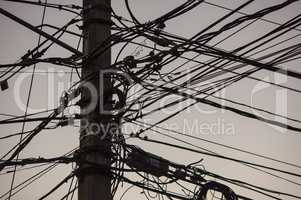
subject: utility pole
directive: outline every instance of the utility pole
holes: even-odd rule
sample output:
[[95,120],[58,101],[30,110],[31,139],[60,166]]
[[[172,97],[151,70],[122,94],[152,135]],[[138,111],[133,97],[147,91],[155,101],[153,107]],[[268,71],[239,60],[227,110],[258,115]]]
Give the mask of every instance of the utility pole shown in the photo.
[[[81,93],[81,116],[82,114],[80,137],[80,153],[81,157],[79,163],[79,171],[78,200],[112,200],[111,187],[111,179],[109,169],[111,158],[110,156],[111,148],[109,141],[111,137],[107,137],[107,143],[102,137],[108,129],[104,128],[110,126],[113,120],[112,116],[101,112],[102,108],[111,107],[110,103],[111,95],[100,91],[106,91],[112,87],[112,82],[110,78],[101,79],[99,74],[103,71],[109,69],[111,62],[111,53],[109,48],[105,53],[88,60],[83,60],[84,65],[82,69],[82,79],[85,79],[93,73],[93,77],[88,79],[82,88]],[[104,41],[109,38],[111,34],[110,23],[110,10],[111,0],[83,0],[83,50],[84,56],[90,55],[92,51]],[[90,163],[96,163],[100,166],[105,166],[103,170]],[[92,105],[92,109],[87,107]]]

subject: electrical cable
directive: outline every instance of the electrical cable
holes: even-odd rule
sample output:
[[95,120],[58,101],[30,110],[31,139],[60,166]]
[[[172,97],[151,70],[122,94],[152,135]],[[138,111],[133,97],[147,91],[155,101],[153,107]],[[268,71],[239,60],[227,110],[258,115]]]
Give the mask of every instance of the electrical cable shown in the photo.
[[81,14],[75,11],[70,9],[72,9],[79,10],[77,9],[82,9],[82,7],[73,4],[67,5],[48,3],[47,4],[47,0],[45,0],[45,3],[40,2],[42,1],[33,2],[35,1],[18,0],[4,0],[4,1],[20,3],[33,5],[45,7],[54,8],[56,9],[65,11],[70,12],[77,15]]
[[[225,10],[232,11],[233,11],[233,9],[225,7],[226,6],[218,5],[218,4],[207,1],[204,1],[204,3],[209,5],[221,8]],[[262,18],[257,18],[261,21],[267,22],[272,24],[280,26],[281,24],[282,23],[278,23],[278,22],[267,19],[260,17]],[[241,11],[237,11],[237,13],[245,16],[247,16],[250,14]],[[301,32],[301,30],[296,28],[294,30]]]
[[[17,189],[17,188],[21,187],[20,189],[11,194],[11,197],[15,195],[21,191],[23,190],[34,182],[39,179],[52,170],[60,164],[58,163],[54,163],[44,169],[40,171],[39,172],[18,184],[19,185],[14,186],[13,190]],[[62,156],[68,156],[74,153],[78,148],[75,148],[70,151],[69,151]],[[4,198],[5,196],[9,194],[10,190],[0,196],[0,199]],[[7,200],[8,200],[8,198],[4,199]]]
[[172,147],[197,153],[205,155],[214,157],[231,161],[241,163],[250,165],[258,167],[263,168],[277,172],[293,176],[297,177],[301,177],[301,174],[299,174],[292,172],[279,169],[271,167],[258,164],[233,158],[215,154],[210,153],[193,149],[186,147],[181,146],[160,141],[147,138],[147,139],[139,137],[137,137],[138,139],[149,142],[154,143],[161,144],[163,145]]
[[46,198],[54,192],[64,184],[71,178],[73,178],[76,174],[74,173],[72,173],[66,177],[59,183],[47,193],[38,199],[41,200],[42,200]]
[[[199,137],[194,136],[182,133],[178,131],[170,129],[168,129],[158,125],[154,126],[154,127],[179,135],[190,138],[195,139],[201,141],[219,146],[233,150],[248,154],[254,156],[259,157],[265,159],[283,164],[301,169],[301,166],[293,163],[291,163],[274,158],[268,156],[262,155],[245,150],[235,147],[227,145],[210,140]],[[137,121],[138,123],[143,124],[150,126],[152,126],[152,124],[145,122]]]
[[[35,73],[36,65],[34,65],[33,70],[31,77],[30,83],[27,100],[26,104],[26,108],[24,116],[28,115],[27,114],[30,101],[32,90],[34,78]],[[10,190],[8,200],[12,199],[11,198],[11,194],[14,183],[16,173],[16,169],[17,165],[15,165],[13,172],[10,188]],[[23,135],[25,127],[25,122],[23,122],[22,125],[20,137],[19,142],[19,144],[20,146],[23,139]],[[41,24],[44,24],[45,17],[46,11],[46,6],[44,6],[42,15],[42,19]],[[37,44],[39,47],[41,40],[41,35],[39,35],[38,40],[38,44]],[[19,151],[16,155],[16,160],[18,160],[20,153]],[[46,1],[45,1],[47,5],[47,0]],[[4,167],[0,167],[0,169],[2,168]],[[24,119],[26,118],[25,116]],[[41,30],[42,32],[42,29]]]

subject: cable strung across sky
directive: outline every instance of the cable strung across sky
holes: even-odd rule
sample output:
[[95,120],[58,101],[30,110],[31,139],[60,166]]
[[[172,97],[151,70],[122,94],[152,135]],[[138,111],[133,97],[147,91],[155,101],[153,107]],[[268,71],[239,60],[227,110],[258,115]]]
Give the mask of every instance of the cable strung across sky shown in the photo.
[[[206,118],[203,113],[187,114],[188,109],[201,105],[217,110],[229,111],[224,115],[238,117],[238,123],[248,119],[256,119],[249,124],[270,125],[284,130],[280,137],[299,137],[301,120],[294,114],[274,112],[268,105],[259,106],[242,101],[238,94],[248,85],[243,80],[250,79],[255,84],[268,84],[275,89],[285,90],[299,97],[301,90],[297,86],[301,78],[301,74],[295,66],[301,57],[300,29],[301,14],[287,13],[280,23],[276,20],[269,20],[272,16],[298,6],[299,0],[284,0],[280,2],[265,2],[268,6],[259,0],[249,0],[233,3],[234,8],[228,6],[229,2],[216,3],[202,0],[190,0],[184,1],[158,16],[143,20],[139,16],[134,1],[122,0],[123,10],[119,10],[117,1],[84,1],[83,6],[63,1],[59,3],[44,1],[4,0],[6,6],[25,5],[36,9],[43,8],[41,24],[35,25],[34,20],[27,21],[15,15],[3,6],[0,10],[0,14],[25,27],[39,36],[38,44],[32,47],[15,62],[0,63],[0,85],[4,95],[16,88],[9,88],[11,82],[14,87],[19,75],[25,75],[26,69],[30,69],[31,78],[27,98],[26,111],[20,114],[9,111],[1,111],[0,127],[12,131],[0,136],[0,142],[14,141],[13,146],[5,145],[0,161],[0,175],[12,174],[9,191],[0,194],[0,198],[9,200],[18,195],[61,163],[71,167],[71,173],[39,195],[40,200],[50,198],[71,200],[77,191],[81,200],[84,192],[83,182],[98,177],[106,177],[104,188],[109,188],[109,194],[105,193],[103,197],[122,199],[134,187],[141,188],[142,192],[135,195],[151,199],[228,199],[301,199],[300,195],[283,188],[276,190],[272,182],[268,188],[262,183],[247,176],[242,177],[237,170],[237,178],[228,178],[235,175],[220,175],[227,171],[219,167],[220,174],[210,170],[210,161],[221,160],[230,161],[252,169],[260,177],[262,173],[276,181],[284,181],[300,188],[300,165],[297,160],[293,162],[288,158],[282,159],[286,152],[275,156],[268,152],[255,153],[247,148],[240,148],[225,141],[219,142],[212,138],[194,136],[165,126],[173,122],[177,123],[185,113],[189,120]],[[35,112],[29,112],[30,105],[43,95],[33,93],[33,89],[37,84],[40,91],[44,90],[44,86],[37,75],[36,67],[41,65],[46,68],[64,69],[69,70],[68,85],[60,85],[60,77],[51,83],[59,85],[59,94],[63,89],[63,94],[59,98],[53,97],[58,103],[54,107]],[[50,133],[59,130],[68,132],[73,127],[80,127],[80,148],[75,148],[64,155],[44,156],[42,152],[30,152],[34,143]],[[187,34],[175,33],[172,24],[185,17],[192,15],[201,11],[201,16],[212,20],[195,32]],[[171,147],[180,152],[172,151],[180,159],[176,161],[157,155],[157,147],[167,148]],[[182,150],[208,156],[197,162],[189,160],[187,154],[180,160]],[[46,8],[49,13],[68,13],[60,15],[62,22],[56,24],[46,20]],[[221,147],[226,151],[220,154],[210,150],[204,145],[191,143],[188,139]],[[15,177],[22,171],[33,171],[34,175],[15,185]],[[283,76],[288,82],[279,82],[262,78],[262,76]],[[226,89],[234,92],[230,99],[220,95]],[[59,144],[65,135],[61,135],[54,140]],[[147,143],[152,143],[152,152],[143,150],[148,148]],[[211,18],[210,13],[206,16],[210,11],[221,12]],[[122,194],[123,183],[130,185]],[[119,15],[119,11],[126,11],[128,17]],[[93,188],[91,193],[102,191],[102,187],[97,189]],[[91,113],[84,112],[89,106],[93,107]],[[22,131],[16,131],[17,126],[22,123]],[[109,113],[96,112],[100,107]],[[67,188],[67,192],[59,194],[61,188]],[[101,159],[91,159],[95,155],[100,155]],[[46,147],[56,149],[55,143]],[[243,154],[249,156],[242,159],[238,157]],[[72,20],[63,21],[65,15]],[[98,86],[102,77],[106,81]],[[63,48],[65,53],[58,51],[58,47]],[[85,141],[93,145],[83,145]],[[253,27],[255,34],[250,34]],[[266,102],[265,95],[261,100]],[[69,142],[61,142],[67,146]],[[44,166],[44,170],[36,171]],[[131,130],[126,129],[132,124]],[[176,138],[171,133],[177,134]],[[232,150],[237,153],[232,155]],[[15,140],[19,136],[19,141]]]

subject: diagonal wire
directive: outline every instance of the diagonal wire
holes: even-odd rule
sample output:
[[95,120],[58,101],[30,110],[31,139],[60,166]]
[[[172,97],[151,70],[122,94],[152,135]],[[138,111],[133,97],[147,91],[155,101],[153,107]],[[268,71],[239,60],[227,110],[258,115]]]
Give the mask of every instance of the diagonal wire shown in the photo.
[[[31,92],[32,94],[32,89],[34,78],[35,71],[36,67],[36,65],[34,65],[33,68],[33,70],[30,82],[30,87],[29,89],[25,112],[24,119],[26,119],[27,111],[28,113],[28,107],[30,102]],[[16,169],[17,165],[15,165],[12,177],[9,194],[8,200],[12,199],[11,198],[12,191],[14,184],[16,173]],[[47,0],[45,1],[45,5],[43,9],[42,20],[41,24],[44,24],[45,17],[46,11],[47,5],[46,7],[47,1]],[[23,137],[23,135],[25,127],[25,122],[23,122],[22,127],[21,135],[20,136],[19,144],[21,144]],[[41,40],[41,35],[39,35],[38,41],[38,45],[40,44]],[[19,156],[19,152],[16,157],[16,160],[18,160]],[[41,28],[42,30],[42,27]]]

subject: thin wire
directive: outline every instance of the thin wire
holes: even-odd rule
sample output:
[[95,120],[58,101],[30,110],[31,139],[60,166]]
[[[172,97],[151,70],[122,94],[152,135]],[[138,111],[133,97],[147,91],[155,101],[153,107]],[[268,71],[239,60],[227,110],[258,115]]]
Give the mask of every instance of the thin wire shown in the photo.
[[[26,119],[26,117],[28,110],[30,100],[33,84],[34,77],[36,66],[34,63],[33,70],[30,82],[30,86],[29,90],[28,95],[26,106],[25,115],[24,119]],[[17,166],[16,164],[13,173],[11,182],[9,195],[8,200],[12,199],[11,198],[12,190],[14,183],[16,174],[16,170]],[[45,3],[45,5],[43,9],[42,19],[41,24],[44,24],[45,17],[46,11],[47,6],[46,5],[48,0],[46,0]],[[25,122],[23,122],[22,127],[21,135],[20,136],[19,144],[20,146],[23,138],[23,135],[25,127]],[[40,45],[41,39],[42,38],[41,35],[39,35],[38,40],[38,46]],[[19,156],[19,152],[16,156],[16,160],[18,160]],[[42,31],[42,26],[41,29]]]
[[[232,158],[213,153],[210,153],[193,149],[182,146],[177,145],[168,143],[166,142],[145,138],[138,137],[138,139],[148,142],[156,143],[172,147],[197,153],[210,156],[219,158],[235,162],[251,165],[258,167],[259,167],[285,174],[297,177],[301,177],[301,174],[296,173],[284,170],[279,169],[272,167],[262,165],[255,163],[250,162]],[[177,140],[187,144],[192,145],[186,141],[178,139]],[[152,129],[152,131],[158,132],[156,130]],[[197,147],[195,144],[195,147],[199,148],[201,147]],[[168,136],[166,137],[170,137],[172,136]]]
[[[301,169],[301,166],[296,164],[287,162],[277,159],[263,155],[262,155],[245,150],[235,147],[223,144],[209,140],[203,138],[190,135],[182,133],[178,131],[170,129],[165,128],[158,125],[154,126],[159,129],[163,130],[177,134],[183,136],[198,140],[202,141],[216,145],[224,147],[230,149],[234,150],[248,154],[258,157],[276,162],[294,167]],[[146,122],[136,121],[142,124],[147,124],[145,125],[151,126],[151,124]]]
[[37,200],[42,200],[46,198],[51,194],[61,187],[62,185],[66,183],[69,179],[74,177],[76,175],[73,171],[71,174],[67,176],[59,183],[47,193]]
[[4,136],[0,137],[0,140],[6,139],[16,136],[27,134],[32,132],[34,130],[29,130],[31,131],[27,131],[23,132],[25,131],[22,132],[11,134]]
[[[27,170],[39,168],[44,166],[54,164],[52,163],[46,163],[38,165],[35,166],[27,167],[16,169],[16,172],[18,172]],[[0,176],[10,174],[8,173],[13,173],[13,171],[11,171],[7,170],[7,171],[0,173]],[[11,169],[9,168],[11,167],[8,167],[5,169]],[[11,168],[15,168],[14,167],[13,165]]]
[[48,109],[46,110],[45,110],[38,112],[30,114],[18,116],[16,115],[10,115],[12,118],[5,119],[0,121],[0,123],[14,120],[27,117],[30,116],[38,115],[41,114],[51,112],[52,112],[56,109]]
[[67,199],[65,200],[68,200],[69,195],[71,192],[71,187],[72,189],[73,182],[75,178],[75,177],[76,176],[72,177],[68,191],[65,198]]
[[4,0],[4,1],[20,3],[28,4],[33,5],[45,7],[54,8],[56,9],[65,11],[70,12],[77,15],[81,14],[73,10],[70,9],[83,9],[80,6],[72,4],[73,5],[65,5],[59,4],[47,3],[47,0],[45,0],[45,3],[42,3],[41,0],[40,0],[36,2],[32,1],[20,0]]
[[[50,166],[42,170],[37,173],[19,184],[12,189],[14,190],[20,187],[21,187],[20,189],[15,192],[10,196],[12,196],[16,195],[18,193],[23,190],[31,184],[42,177],[49,172],[59,165],[61,164],[57,162],[58,163],[54,163]],[[79,148],[77,147],[73,149],[64,154],[63,156],[68,156],[75,152],[75,151]],[[1,199],[7,195],[8,195],[10,190],[0,196],[0,200]],[[7,200],[8,200],[8,198],[4,199]],[[25,185],[22,187],[20,186]]]
[[[204,1],[204,3],[210,5],[224,9],[224,10],[233,11],[233,9],[228,8],[224,6],[210,2],[206,1]],[[283,24],[274,21],[263,18],[259,18],[259,20],[263,21],[276,25],[280,26]],[[241,11],[237,11],[237,13],[245,16],[247,16],[250,14]],[[301,32],[301,30],[296,28],[294,28],[294,30]]]
[[[190,143],[185,140],[186,141],[177,138],[168,134],[165,134],[152,128],[150,128],[151,131],[167,137],[172,138],[172,139],[189,145],[202,150],[213,154],[219,156],[216,152],[206,149]],[[297,182],[291,180],[272,173],[266,171],[262,169],[260,169],[256,167],[245,163],[240,163],[255,170],[272,176],[288,182],[298,186],[301,186],[301,184]],[[160,144],[170,146],[176,148],[180,148],[180,146],[167,143],[163,142],[157,142]],[[191,151],[197,153],[199,152],[197,150],[195,151],[192,149],[184,147],[182,149],[184,148],[184,150]],[[146,142],[150,140],[148,140],[140,137],[138,139],[146,141]],[[145,128],[145,125],[141,125],[134,122],[130,122],[140,126],[144,126]],[[154,141],[155,143],[158,141]]]

